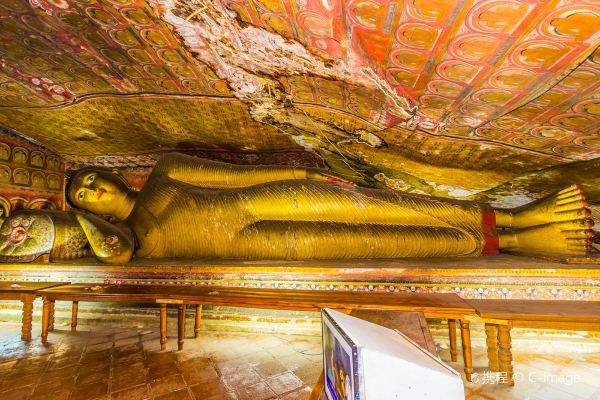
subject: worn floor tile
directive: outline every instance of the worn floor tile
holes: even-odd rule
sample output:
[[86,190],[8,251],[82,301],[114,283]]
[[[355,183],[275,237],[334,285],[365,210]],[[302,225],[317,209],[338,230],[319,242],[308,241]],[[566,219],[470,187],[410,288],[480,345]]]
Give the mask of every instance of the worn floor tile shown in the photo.
[[174,374],[161,378],[156,379],[150,382],[151,391],[154,396],[159,396],[185,388],[186,384],[184,380],[182,375],[178,374]]
[[180,390],[168,393],[161,396],[155,397],[155,400],[193,400],[193,399],[190,395],[188,389],[184,389]]
[[277,398],[276,393],[264,382],[259,382],[259,383],[241,388],[236,391],[237,395],[240,400],[264,400]]
[[111,390],[114,392],[142,384],[146,384],[147,380],[147,374],[145,368],[130,368],[122,370],[117,371],[113,370]]
[[214,367],[207,365],[209,366],[204,366],[193,369],[190,368],[184,369],[183,374],[185,380],[188,385],[200,384],[218,379],[218,375]]
[[111,393],[111,400],[141,400],[152,399],[148,387],[148,385],[144,383],[140,385],[134,386],[127,389]]
[[268,378],[266,382],[269,386],[276,394],[281,395],[295,390],[303,386],[303,382],[296,376],[291,372],[287,372],[282,374]]
[[198,399],[211,398],[213,397],[224,396],[229,390],[221,380],[217,379],[216,380],[205,382],[205,383],[192,386],[190,388],[197,400]]
[[99,398],[107,395],[108,391],[108,381],[98,381],[96,382],[82,386],[76,386],[74,390],[71,395],[70,400],[85,400]]

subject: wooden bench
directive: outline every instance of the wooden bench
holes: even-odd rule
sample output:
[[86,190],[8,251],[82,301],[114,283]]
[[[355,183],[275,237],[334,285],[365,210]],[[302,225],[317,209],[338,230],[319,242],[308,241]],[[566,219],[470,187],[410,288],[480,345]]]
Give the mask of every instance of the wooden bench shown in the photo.
[[[22,320],[21,339],[27,341],[31,340],[33,309],[33,303],[36,297],[39,296],[39,291],[43,289],[68,284],[61,282],[24,282],[4,281],[0,283],[0,300],[19,300],[23,303],[22,310]],[[52,307],[48,310],[49,314],[48,328],[52,331],[54,323],[54,308]]]
[[196,305],[195,337],[200,329],[201,305],[207,305],[288,310],[319,311],[323,308],[331,308],[347,312],[360,309],[406,311],[420,311],[428,318],[440,318],[460,321],[466,377],[470,380],[473,371],[470,338],[469,320],[467,316],[474,313],[474,308],[455,294],[424,294],[406,293],[390,294],[386,293],[294,290],[180,285],[95,285],[73,284],[39,291],[43,298],[42,331],[42,343],[47,341],[50,310],[55,300],[73,301],[72,330],[77,326],[77,305],[79,301],[101,302],[156,303],[160,304],[160,317],[161,349],[166,349],[167,304],[178,304],[178,349],[183,349],[185,333],[185,307],[190,304]]
[[[173,285],[118,285],[96,284],[72,284],[70,285],[53,287],[37,291],[42,296],[43,300],[42,321],[42,330],[41,337],[42,343],[46,343],[49,329],[50,315],[55,301],[59,300],[72,302],[72,308],[71,329],[76,331],[77,321],[78,305],[79,301],[100,302],[134,303],[157,303],[159,299],[167,297],[183,289],[183,286]],[[163,342],[162,337],[163,333],[161,328],[161,343],[166,343],[166,337]],[[163,309],[161,304],[161,322],[163,318]],[[164,311],[166,320],[166,304],[164,304]]]
[[566,330],[600,331],[600,302],[564,301],[510,300],[467,300],[476,310],[478,320],[485,323],[486,337],[489,367],[490,370],[506,374],[506,383],[514,385],[511,346],[511,335],[510,331],[512,327]]
[[[474,310],[467,302],[454,293],[427,294],[415,293],[390,293],[308,290],[264,289],[236,287],[194,286],[187,286],[167,299],[159,299],[163,303],[178,303],[180,308],[178,338],[179,349],[183,347],[185,332],[184,314],[186,304],[197,305],[196,322],[196,337],[201,315],[201,305],[212,305],[253,308],[314,311],[319,311],[324,308],[330,308],[349,313],[353,310],[363,310],[418,311],[423,313],[426,318],[437,318],[460,321],[463,355],[466,378],[470,381],[473,372],[469,320],[467,316],[473,314]],[[456,358],[456,337],[454,336],[454,353]]]

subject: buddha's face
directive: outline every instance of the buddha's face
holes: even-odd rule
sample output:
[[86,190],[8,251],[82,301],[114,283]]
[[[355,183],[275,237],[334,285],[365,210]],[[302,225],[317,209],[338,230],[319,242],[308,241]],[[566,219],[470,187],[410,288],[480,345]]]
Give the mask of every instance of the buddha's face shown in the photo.
[[75,175],[71,184],[68,195],[71,202],[76,207],[87,210],[100,215],[115,215],[116,211],[122,208],[129,192],[131,189],[120,175],[116,172],[111,172],[100,170],[87,169],[79,172]]

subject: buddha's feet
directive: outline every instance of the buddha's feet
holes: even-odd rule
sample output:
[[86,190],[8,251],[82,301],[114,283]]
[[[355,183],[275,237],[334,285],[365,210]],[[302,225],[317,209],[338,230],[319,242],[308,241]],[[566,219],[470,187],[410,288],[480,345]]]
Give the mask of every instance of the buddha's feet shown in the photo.
[[512,211],[512,219],[510,227],[514,229],[518,229],[541,225],[550,223],[572,221],[590,218],[591,213],[587,206],[586,198],[578,185],[573,185],[569,187],[532,203],[527,204]]
[[584,196],[579,186],[573,185],[567,188],[547,197],[513,211],[511,232],[501,233],[501,248],[517,248],[521,250],[579,255],[591,252],[594,233],[592,228],[594,224]]

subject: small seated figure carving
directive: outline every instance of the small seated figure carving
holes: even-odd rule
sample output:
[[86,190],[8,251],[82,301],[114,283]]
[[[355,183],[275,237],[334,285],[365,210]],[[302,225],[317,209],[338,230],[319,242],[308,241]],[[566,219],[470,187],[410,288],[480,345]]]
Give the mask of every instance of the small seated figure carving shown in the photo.
[[[357,187],[317,169],[268,166],[239,166],[173,153],[161,157],[140,192],[133,190],[118,172],[87,168],[75,173],[66,192],[71,204],[94,214],[72,213],[70,218],[49,217],[57,223],[73,228],[72,221],[76,221],[97,259],[107,263],[127,263],[133,256],[154,258],[171,257],[196,258],[298,259],[375,258],[465,256],[480,256],[485,250],[510,249],[580,255],[591,251],[592,221],[581,190],[575,185],[526,206],[512,210],[496,210],[484,205]],[[27,253],[23,231],[15,221],[17,213],[7,219],[0,230],[0,260],[9,261],[12,255]],[[64,229],[54,228],[54,246],[65,246]],[[59,254],[77,255],[82,250],[80,240],[72,251],[53,252]],[[120,223],[109,223],[98,216],[111,216]]]
[[0,227],[2,226],[5,220],[8,216],[10,212],[10,210],[8,204],[2,204],[2,202],[0,202]]

